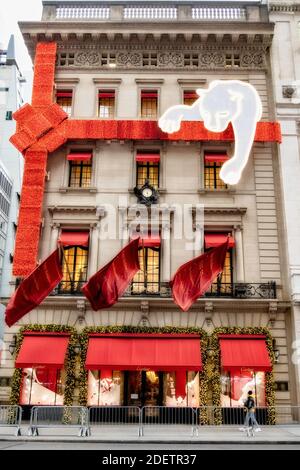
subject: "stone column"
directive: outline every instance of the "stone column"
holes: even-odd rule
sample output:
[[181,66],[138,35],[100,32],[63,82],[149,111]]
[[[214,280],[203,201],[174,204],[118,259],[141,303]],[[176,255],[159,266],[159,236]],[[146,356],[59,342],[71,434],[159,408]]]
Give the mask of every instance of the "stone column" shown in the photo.
[[202,223],[196,223],[195,226],[194,248],[194,256],[196,257],[200,255],[204,252],[204,228]]
[[97,223],[94,223],[90,225],[90,234],[89,251],[88,272],[88,277],[90,277],[97,272],[98,268],[98,256],[99,234],[99,228]]
[[236,261],[236,281],[239,282],[244,282],[245,279],[244,274],[244,256],[243,249],[242,232],[242,228],[238,225],[235,229],[234,233],[235,239]]
[[60,224],[54,223],[51,226],[50,245],[50,253],[51,253],[57,248],[58,244],[58,240],[59,234]]
[[161,232],[162,238],[162,282],[169,282],[171,277],[171,254],[170,231],[170,223],[168,222],[163,222],[161,227],[162,233]]
[[128,230],[127,211],[127,207],[119,207],[119,237],[121,237],[121,247],[123,248],[128,242],[129,235]]

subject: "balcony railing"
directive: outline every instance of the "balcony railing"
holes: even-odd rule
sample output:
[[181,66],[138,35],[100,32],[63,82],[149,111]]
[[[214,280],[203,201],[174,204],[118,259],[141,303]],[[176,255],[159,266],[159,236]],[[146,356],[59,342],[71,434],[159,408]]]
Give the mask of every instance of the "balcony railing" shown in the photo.
[[52,291],[51,295],[61,295],[74,296],[83,295],[82,291],[81,290],[82,286],[87,282],[85,281],[61,281],[57,287]]
[[[209,291],[205,293],[205,297],[216,298],[255,299],[276,299],[277,295],[276,290],[276,283],[273,281],[266,283],[214,283]],[[135,281],[134,285],[130,285],[122,297],[144,297],[167,298],[171,298],[172,296],[171,289],[168,283],[149,283],[146,285],[143,283],[136,283]],[[54,290],[51,295],[62,296],[83,296],[81,289],[86,281],[80,281],[74,282],[66,281],[62,281]]]
[[235,1],[221,2],[215,1],[206,1],[188,4],[184,1],[172,2],[168,0],[161,2],[155,0],[149,1],[127,2],[124,0],[115,3],[104,0],[101,2],[94,2],[76,1],[73,2],[44,1],[43,19],[47,20],[62,21],[66,21],[70,20],[75,21],[144,21],[156,22],[165,21],[180,21],[201,22],[214,21],[218,22],[247,21],[262,21],[265,15],[266,4],[261,3],[254,0],[242,1],[238,3]]
[[[273,281],[266,283],[216,283],[212,284],[211,289],[205,293],[205,297],[212,297],[243,298],[270,299],[275,299],[277,295],[276,290],[276,283]],[[168,283],[161,283],[154,285],[154,283],[150,283],[149,285],[144,285],[144,283],[134,283],[134,286],[131,285],[125,292],[124,297],[142,296],[168,298],[172,297],[171,289]]]

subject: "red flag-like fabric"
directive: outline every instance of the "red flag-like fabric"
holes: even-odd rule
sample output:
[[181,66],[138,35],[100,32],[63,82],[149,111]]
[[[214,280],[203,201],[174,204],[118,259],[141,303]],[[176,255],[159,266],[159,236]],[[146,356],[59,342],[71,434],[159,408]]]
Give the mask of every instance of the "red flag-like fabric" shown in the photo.
[[5,314],[6,325],[11,326],[17,322],[21,318],[36,307],[48,296],[61,280],[63,276],[59,258],[59,250],[57,249],[24,279],[8,303]]
[[215,279],[223,270],[227,249],[228,251],[228,239],[226,242],[215,248],[182,265],[177,271],[170,283],[174,300],[177,305],[184,311],[188,311],[192,304],[209,289]]
[[82,290],[90,302],[94,311],[110,307],[115,304],[122,295],[130,283],[136,273],[140,269],[138,253],[139,242],[139,238],[132,241],[120,251],[116,257],[96,273],[90,279],[82,288]]

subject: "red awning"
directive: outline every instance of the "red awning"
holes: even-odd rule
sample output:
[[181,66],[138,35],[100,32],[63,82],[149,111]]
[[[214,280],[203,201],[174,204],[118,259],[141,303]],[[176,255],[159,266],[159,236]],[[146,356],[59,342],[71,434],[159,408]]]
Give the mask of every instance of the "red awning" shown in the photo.
[[[161,243],[161,239],[159,235],[155,235],[157,236],[140,236],[139,245],[141,247],[160,247]],[[132,239],[138,238],[139,235],[136,235],[131,238]]]
[[187,99],[195,99],[195,100],[199,98],[199,95],[194,91],[184,91],[184,98]]
[[224,370],[230,370],[251,369],[255,371],[272,371],[272,366],[267,347],[265,337],[253,337],[251,338],[248,336],[244,338],[240,335],[235,336],[229,334],[227,338],[225,335],[219,339],[221,351],[221,365]]
[[228,158],[229,158],[227,154],[205,154],[205,162],[210,162],[222,163],[228,160]]
[[56,93],[56,97],[71,97],[72,99],[73,92],[71,91],[57,91]]
[[188,370],[201,370],[202,366],[200,346],[200,338],[189,335],[181,337],[177,336],[173,337],[171,335],[167,337],[163,335],[121,335],[117,336],[108,336],[90,337],[88,347],[85,368],[92,370],[98,370],[102,368],[116,370],[137,370],[146,369],[168,371],[181,369]]
[[76,231],[63,231],[60,236],[58,242],[59,240],[60,245],[65,246],[76,246],[87,247],[89,243],[89,232],[87,231],[78,232]]
[[157,98],[157,91],[142,91],[141,93],[141,97],[144,98]]
[[57,335],[48,335],[25,335],[15,364],[16,368],[34,367],[42,365],[54,368],[62,368],[64,364],[69,340],[69,336]]
[[67,155],[67,160],[72,161],[90,161],[92,157],[92,153],[71,153]]
[[159,153],[153,154],[146,154],[138,153],[140,154],[136,154],[136,161],[139,162],[151,162],[156,163],[160,162],[160,155]]
[[[228,235],[223,233],[207,233],[204,235],[205,243],[205,248],[213,248],[218,246],[226,242]],[[233,248],[235,245],[235,241],[234,239],[231,235],[229,238],[229,248]]]
[[114,98],[115,96],[115,92],[113,91],[108,91],[104,92],[100,91],[98,94],[98,97],[101,98]]

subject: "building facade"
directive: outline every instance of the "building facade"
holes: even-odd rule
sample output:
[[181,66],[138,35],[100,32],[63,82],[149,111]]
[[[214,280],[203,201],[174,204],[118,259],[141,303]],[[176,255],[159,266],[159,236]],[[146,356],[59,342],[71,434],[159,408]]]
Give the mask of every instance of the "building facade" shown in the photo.
[[299,5],[294,2],[287,2],[271,1],[270,6],[270,20],[275,23],[275,33],[272,51],[272,61],[275,91],[277,118],[281,124],[282,134],[282,143],[279,154],[280,162],[280,170],[283,193],[285,220],[287,239],[286,247],[289,266],[289,278],[291,286],[292,310],[292,318],[294,334],[294,356],[297,367],[297,380],[299,384],[299,358],[297,354],[297,348],[299,348],[300,280],[300,264],[299,251],[300,229],[297,215],[300,210],[298,191],[298,179],[300,170],[299,149],[299,134],[300,72],[299,36],[300,14]]
[[[179,406],[214,405],[238,410],[248,391],[254,389],[258,407],[268,411],[273,404],[288,405],[296,402],[296,383],[290,348],[292,325],[285,247],[280,177],[270,56],[274,27],[270,21],[266,5],[248,2],[221,8],[212,2],[210,8],[200,2],[154,2],[149,8],[146,2],[94,2],[87,7],[78,2],[45,1],[41,22],[19,24],[35,65],[33,107],[40,110],[56,101],[69,117],[48,139],[48,158],[42,146],[28,148],[25,159],[29,167],[38,161],[46,165],[46,182],[32,183],[37,196],[43,191],[41,213],[37,227],[28,222],[34,202],[28,194],[31,179],[25,177],[22,192],[14,273],[17,278],[25,275],[34,255],[34,262],[44,259],[60,245],[63,251],[63,281],[44,302],[5,332],[5,351],[17,341],[14,356],[7,352],[1,371],[2,376],[11,377],[10,387],[2,388],[2,400],[24,405],[78,403],[90,405]],[[258,91],[263,107],[261,130],[257,133],[250,159],[239,184],[227,187],[219,177],[221,166],[234,152],[233,137],[225,133],[220,136],[202,133],[188,123],[183,131],[171,138],[158,130],[157,120],[169,106],[184,103],[190,106],[198,96],[195,89],[206,88],[214,79],[246,81]],[[128,241],[136,225],[144,241],[139,253],[141,269],[119,302],[109,309],[94,312],[80,290],[86,280],[115,256]],[[180,265],[221,242],[230,234],[230,242],[223,273],[208,292],[185,314],[172,301],[169,281]],[[146,205],[143,195],[147,198],[153,192],[154,204]],[[33,353],[42,349],[47,347],[47,358]],[[191,231],[179,231],[183,219]],[[25,233],[34,235],[25,242]]]

